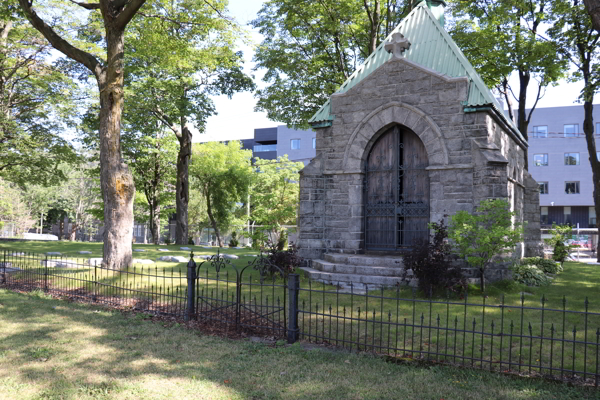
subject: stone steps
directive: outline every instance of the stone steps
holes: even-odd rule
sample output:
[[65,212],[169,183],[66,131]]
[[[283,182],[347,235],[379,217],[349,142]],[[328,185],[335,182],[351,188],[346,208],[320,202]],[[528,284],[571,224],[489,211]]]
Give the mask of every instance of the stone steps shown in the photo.
[[[402,278],[404,270],[402,258],[398,256],[360,255],[324,254],[324,260],[313,260],[311,266],[300,268],[306,276],[313,280],[338,286],[344,292],[348,292],[352,289],[353,293],[363,293],[368,290],[384,287],[394,287],[398,285],[408,285]],[[414,279],[407,283],[411,286],[417,285]]]

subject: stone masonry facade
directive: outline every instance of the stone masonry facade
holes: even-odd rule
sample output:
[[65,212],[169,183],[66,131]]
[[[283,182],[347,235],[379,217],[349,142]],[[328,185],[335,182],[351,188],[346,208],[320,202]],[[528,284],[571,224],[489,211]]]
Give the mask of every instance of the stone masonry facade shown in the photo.
[[482,199],[505,198],[518,213],[520,220],[528,222],[524,246],[519,249],[522,255],[535,255],[539,250],[539,194],[537,184],[524,168],[524,150],[527,146],[491,109],[465,113],[463,103],[468,98],[469,82],[467,77],[451,78],[400,57],[393,57],[349,91],[331,96],[331,114],[335,116],[331,126],[316,129],[316,157],[301,171],[298,222],[299,232],[298,247],[300,256],[310,259],[322,258],[324,253],[364,254],[364,177],[365,165],[370,149],[384,131],[395,123],[411,129],[425,145],[429,162],[428,170],[430,186],[430,221],[439,221],[446,214],[451,215],[460,210],[472,211]]

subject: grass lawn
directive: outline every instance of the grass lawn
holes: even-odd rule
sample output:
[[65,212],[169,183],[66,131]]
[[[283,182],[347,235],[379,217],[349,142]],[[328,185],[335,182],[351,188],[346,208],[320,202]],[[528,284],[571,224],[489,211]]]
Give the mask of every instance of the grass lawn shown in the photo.
[[326,351],[321,349],[305,350],[301,344],[289,346],[267,345],[246,340],[233,340],[210,336],[174,323],[149,319],[143,314],[122,313],[98,307],[48,298],[39,292],[20,294],[0,289],[0,399],[329,399],[599,399],[599,390],[533,379],[523,379],[480,371],[438,366],[396,365],[370,355]]
[[[301,279],[299,302],[302,339],[319,342],[325,337],[327,342],[353,349],[376,351],[392,355],[406,355],[421,356],[426,352],[453,354],[483,359],[487,362],[473,364],[482,368],[505,369],[507,361],[531,364],[533,371],[548,373],[551,367],[555,376],[562,369],[587,373],[590,379],[596,371],[597,331],[600,326],[600,299],[597,294],[600,283],[600,266],[571,262],[565,264],[565,272],[556,276],[549,287],[527,287],[510,281],[489,285],[485,299],[476,286],[470,286],[468,298],[434,298],[445,303],[433,304],[418,301],[423,299],[418,293],[414,301],[411,289],[370,291],[369,296],[341,293],[333,286]],[[171,279],[139,279],[139,275],[100,276],[104,283],[127,288],[139,288],[143,291],[150,287],[169,286],[185,292],[185,264],[159,263],[149,268],[162,269],[162,274],[173,274]],[[209,307],[223,305],[235,292],[235,273],[232,267],[228,267],[218,275],[206,262],[200,269],[199,294],[211,298]],[[285,289],[281,286],[261,287],[256,270],[244,275],[240,303],[258,305],[283,303]],[[79,250],[93,251],[92,257],[101,256],[101,243],[38,242],[0,243],[0,250],[23,251],[58,251],[69,256],[76,256]],[[176,245],[167,246],[133,245],[148,251],[134,254],[140,257],[154,259],[162,255],[188,255]],[[67,282],[81,286],[76,278],[90,279],[93,267],[76,270],[54,270],[54,274],[68,276]],[[253,258],[241,257],[231,263],[239,269],[243,268]],[[225,248],[221,251],[239,255],[256,253],[251,251]],[[562,312],[564,295],[566,309],[583,312],[588,297],[588,314]],[[195,254],[216,254],[216,249],[205,249],[195,246]],[[137,292],[116,290],[116,294],[137,297]],[[460,358],[442,356],[437,359],[461,362]],[[184,296],[179,296],[179,311],[185,305]],[[280,321],[285,318],[282,310],[274,317]],[[572,340],[589,342],[586,346],[580,343],[573,345]],[[157,248],[169,248],[169,253],[158,252]],[[566,341],[550,343],[549,337]],[[454,332],[454,328],[477,332]],[[140,298],[146,304],[155,300]],[[108,296],[115,296],[114,292],[104,292]],[[544,311],[540,310],[544,296]],[[504,298],[504,307],[498,307]],[[470,365],[468,358],[464,364]]]

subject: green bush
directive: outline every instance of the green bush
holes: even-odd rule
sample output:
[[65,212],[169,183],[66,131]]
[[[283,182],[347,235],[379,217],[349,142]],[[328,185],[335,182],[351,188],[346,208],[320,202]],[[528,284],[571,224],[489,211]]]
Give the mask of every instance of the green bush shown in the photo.
[[239,241],[237,238],[237,232],[235,231],[234,230],[231,234],[230,242],[229,243],[229,247],[236,247],[239,245]]
[[523,258],[521,261],[521,265],[533,265],[537,267],[545,273],[548,274],[555,274],[559,273],[563,271],[563,267],[559,264],[552,260],[544,259],[540,257],[532,257],[528,258]]
[[511,269],[513,274],[513,278],[516,282],[524,284],[528,286],[545,286],[550,284],[550,281],[543,271],[536,266],[532,265],[516,264]]

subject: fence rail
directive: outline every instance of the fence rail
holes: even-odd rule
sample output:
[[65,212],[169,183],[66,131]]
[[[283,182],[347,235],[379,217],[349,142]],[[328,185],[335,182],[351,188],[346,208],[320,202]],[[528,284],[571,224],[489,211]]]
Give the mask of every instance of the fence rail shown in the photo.
[[291,343],[301,340],[328,344],[354,351],[363,351],[381,354],[396,358],[408,358],[446,363],[501,372],[520,372],[558,379],[568,379],[598,386],[600,378],[600,304],[593,304],[586,298],[581,307],[572,307],[565,299],[539,299],[539,308],[524,292],[517,301],[506,301],[503,295],[499,304],[489,304],[486,296],[438,299],[418,298],[414,290],[403,288],[377,288],[355,291],[351,284],[349,290],[333,285],[305,280],[294,274],[284,278],[270,273],[281,271],[260,256],[245,266],[231,262],[217,254],[207,261],[196,263],[191,259],[186,268],[133,267],[121,269],[113,269],[84,260],[57,258],[44,255],[5,251],[0,266],[0,283],[9,288],[39,289],[52,293],[146,312],[199,320],[207,324],[219,325],[228,330],[246,331],[255,334],[286,338]]

